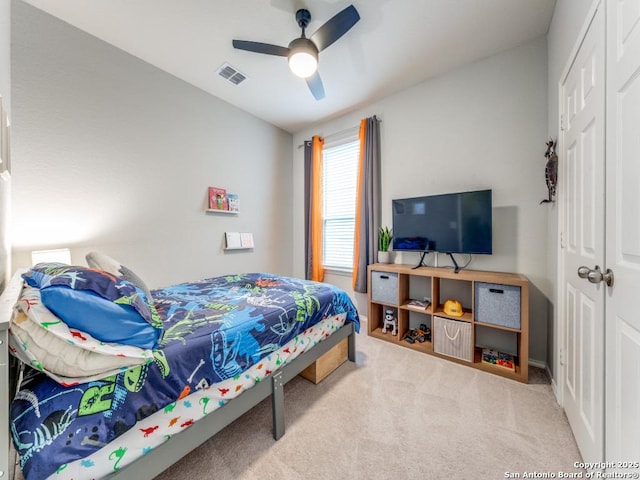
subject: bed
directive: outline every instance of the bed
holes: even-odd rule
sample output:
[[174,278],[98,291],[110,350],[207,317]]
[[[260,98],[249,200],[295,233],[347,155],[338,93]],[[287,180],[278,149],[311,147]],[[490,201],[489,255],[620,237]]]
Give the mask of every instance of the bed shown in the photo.
[[[284,434],[284,384],[342,341],[348,339],[348,359],[355,362],[355,334],[359,329],[359,317],[347,294],[331,285],[264,273],[251,273],[212,278],[150,291],[130,278],[93,268],[60,266],[54,264],[16,273],[0,299],[0,424],[13,440],[0,435],[0,474],[11,479],[15,461],[26,479],[152,478],[264,399],[271,396],[273,408],[273,435],[276,440]],[[77,300],[95,294],[95,287],[83,289],[83,280],[95,277],[118,285],[115,303],[130,312],[146,303],[152,313],[135,327],[145,329],[143,335],[104,316],[86,325],[85,316],[68,316],[69,307],[79,305]],[[25,370],[15,395],[16,371],[9,357],[18,357]],[[53,290],[73,293],[70,299],[51,301]],[[48,336],[45,342],[37,340],[43,329]]]

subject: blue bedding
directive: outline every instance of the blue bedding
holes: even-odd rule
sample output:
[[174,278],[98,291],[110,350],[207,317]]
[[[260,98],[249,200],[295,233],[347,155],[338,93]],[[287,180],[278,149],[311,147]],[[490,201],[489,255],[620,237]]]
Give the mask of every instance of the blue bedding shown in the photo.
[[213,278],[152,291],[155,306],[163,322],[164,329],[159,348],[154,351],[154,361],[100,381],[63,387],[42,373],[29,369],[19,392],[10,409],[12,437],[20,456],[21,468],[26,479],[42,479],[65,468],[68,463],[88,456],[134,426],[137,422],[187,396],[196,389],[201,389],[238,375],[327,316],[346,313],[346,322],[354,322],[358,332],[359,320],[355,308],[345,292],[330,285],[268,274],[256,273]]

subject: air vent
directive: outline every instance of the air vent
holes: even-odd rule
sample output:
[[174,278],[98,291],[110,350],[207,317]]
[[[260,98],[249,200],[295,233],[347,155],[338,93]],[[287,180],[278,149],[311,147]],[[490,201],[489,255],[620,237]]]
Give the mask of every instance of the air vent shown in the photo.
[[235,85],[239,84],[247,78],[246,76],[233,67],[227,63],[224,63],[218,70],[218,74],[222,77]]

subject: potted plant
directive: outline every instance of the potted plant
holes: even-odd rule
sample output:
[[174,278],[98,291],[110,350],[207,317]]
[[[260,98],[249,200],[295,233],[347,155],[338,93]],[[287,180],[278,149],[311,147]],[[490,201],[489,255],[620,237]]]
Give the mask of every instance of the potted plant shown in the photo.
[[379,238],[378,263],[390,263],[390,252],[388,251],[393,237],[392,230],[387,227],[379,227]]

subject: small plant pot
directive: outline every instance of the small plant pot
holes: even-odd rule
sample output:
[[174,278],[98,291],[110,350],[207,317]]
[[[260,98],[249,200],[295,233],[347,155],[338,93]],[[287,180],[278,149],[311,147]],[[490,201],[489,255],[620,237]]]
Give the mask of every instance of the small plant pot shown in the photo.
[[381,263],[386,264],[390,263],[390,252],[388,251],[378,251],[378,262]]

